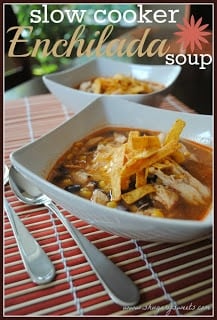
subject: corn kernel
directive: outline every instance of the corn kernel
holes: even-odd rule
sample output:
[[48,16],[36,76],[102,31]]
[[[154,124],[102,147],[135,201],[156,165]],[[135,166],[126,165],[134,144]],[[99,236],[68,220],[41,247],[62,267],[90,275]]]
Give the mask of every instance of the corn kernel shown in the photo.
[[153,208],[155,209],[151,210],[151,216],[156,217],[163,218],[164,216],[163,212],[159,209]]
[[117,202],[113,201],[108,201],[110,202],[107,202],[106,206],[112,208],[116,208],[117,206]]
[[78,160],[81,161],[86,161],[87,158],[86,155],[79,155],[79,156]]
[[98,182],[99,188],[104,189],[105,189],[106,185],[105,181],[101,180]]
[[87,188],[84,187],[80,189],[79,195],[84,198],[89,199],[90,199],[92,195],[92,191]]
[[72,182],[70,178],[64,178],[61,182],[60,184],[62,188],[66,188],[65,187],[72,184]]

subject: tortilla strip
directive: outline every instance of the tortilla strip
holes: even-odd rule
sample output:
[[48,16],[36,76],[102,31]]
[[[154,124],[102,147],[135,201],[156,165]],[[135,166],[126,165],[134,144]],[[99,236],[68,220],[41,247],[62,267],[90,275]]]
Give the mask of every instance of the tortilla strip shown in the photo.
[[94,93],[99,94],[101,93],[101,83],[100,78],[96,78],[98,79],[95,79],[92,85],[94,92]]
[[148,169],[144,169],[142,170],[137,172],[136,175],[136,180],[135,187],[138,188],[142,186],[146,185],[147,181]]
[[122,198],[127,204],[131,204],[135,202],[140,199],[146,195],[155,191],[155,189],[153,185],[148,184],[146,185],[128,192],[124,194],[122,194]]
[[115,148],[112,159],[111,177],[111,181],[112,199],[113,201],[117,201],[120,200],[121,196],[121,175],[120,173],[123,166],[125,155],[125,146],[124,144],[117,148]]
[[177,119],[170,130],[167,134],[165,139],[164,141],[164,145],[168,143],[173,140],[173,141],[177,141],[178,143],[180,135],[182,131],[185,126],[185,122],[183,120],[179,119]]
[[132,141],[133,137],[139,137],[140,134],[139,131],[135,130],[134,131],[130,131],[128,136],[128,140],[126,144],[126,153],[131,153],[133,148]]
[[160,141],[158,137],[159,136],[132,136],[132,140],[131,144],[133,149],[138,150],[151,149],[158,148],[158,150],[161,146]]
[[150,155],[146,157],[144,157],[144,153],[140,154],[127,162],[124,166],[121,171],[121,176],[123,177],[127,177],[131,176],[137,172],[140,171],[145,168],[150,167],[153,163],[157,162],[171,154],[178,148],[178,143],[175,141],[170,141],[170,142],[154,152]]
[[163,88],[163,85],[159,84],[136,79],[130,76],[126,76],[121,74],[117,74],[112,77],[100,77],[94,78],[96,79],[92,81],[92,89],[94,93],[118,94],[130,94],[149,93]]

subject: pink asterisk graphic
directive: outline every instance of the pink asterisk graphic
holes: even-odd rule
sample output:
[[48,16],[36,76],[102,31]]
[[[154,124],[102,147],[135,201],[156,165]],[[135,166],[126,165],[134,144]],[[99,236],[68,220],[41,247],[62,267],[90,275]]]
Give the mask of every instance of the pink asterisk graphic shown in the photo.
[[201,25],[202,21],[202,17],[196,21],[195,20],[194,16],[192,15],[189,22],[186,18],[183,18],[183,25],[179,24],[177,24],[177,28],[181,30],[174,33],[176,35],[180,37],[177,41],[177,43],[182,43],[185,50],[189,46],[192,53],[193,53],[196,47],[202,50],[202,44],[200,43],[208,43],[207,39],[205,38],[206,36],[211,34],[211,32],[205,31],[204,31],[208,26],[208,24]]

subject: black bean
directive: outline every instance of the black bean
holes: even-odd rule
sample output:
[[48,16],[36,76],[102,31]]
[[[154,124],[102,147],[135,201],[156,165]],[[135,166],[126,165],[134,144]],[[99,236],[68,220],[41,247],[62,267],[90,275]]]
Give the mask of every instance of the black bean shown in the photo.
[[63,176],[62,175],[58,175],[54,177],[53,177],[52,181],[54,184],[58,184],[61,183],[62,179],[63,181]]
[[153,174],[149,174],[151,175],[148,175],[147,179],[147,183],[155,183],[157,179],[157,176]]
[[58,168],[59,173],[63,175],[65,175],[69,173],[69,172],[68,168],[64,167],[64,165],[60,165]]
[[152,201],[149,196],[144,196],[144,197],[140,199],[135,203],[138,208],[147,208],[151,206],[152,205]]
[[97,146],[90,146],[92,147],[88,148],[88,152],[94,152],[97,148]]
[[73,185],[66,186],[64,189],[69,192],[74,193],[79,192],[81,188],[81,185],[77,184],[73,184]]

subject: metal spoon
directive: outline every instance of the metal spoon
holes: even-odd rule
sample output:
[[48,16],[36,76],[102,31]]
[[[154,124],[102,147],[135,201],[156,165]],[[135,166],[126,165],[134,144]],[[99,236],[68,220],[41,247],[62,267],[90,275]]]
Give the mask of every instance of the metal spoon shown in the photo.
[[25,178],[12,166],[9,173],[9,181],[12,188],[19,199],[25,203],[39,205],[43,204],[53,212],[60,220],[77,243],[88,261],[94,270],[109,295],[115,303],[124,306],[131,306],[137,304],[139,300],[139,293],[138,289],[129,277],[127,276],[115,265],[85,237],[72,225],[58,209],[52,201],[52,200],[42,193],[37,187],[33,186],[31,182]]
[[[55,270],[53,265],[46,254],[37,242],[32,236],[23,224],[13,209],[9,204],[7,200],[4,197],[4,208],[6,212],[12,228],[19,250],[22,259],[27,272],[34,283],[40,284],[44,284],[50,282],[54,278],[55,274]],[[8,184],[8,180],[9,172],[8,167],[4,164],[4,185]]]

